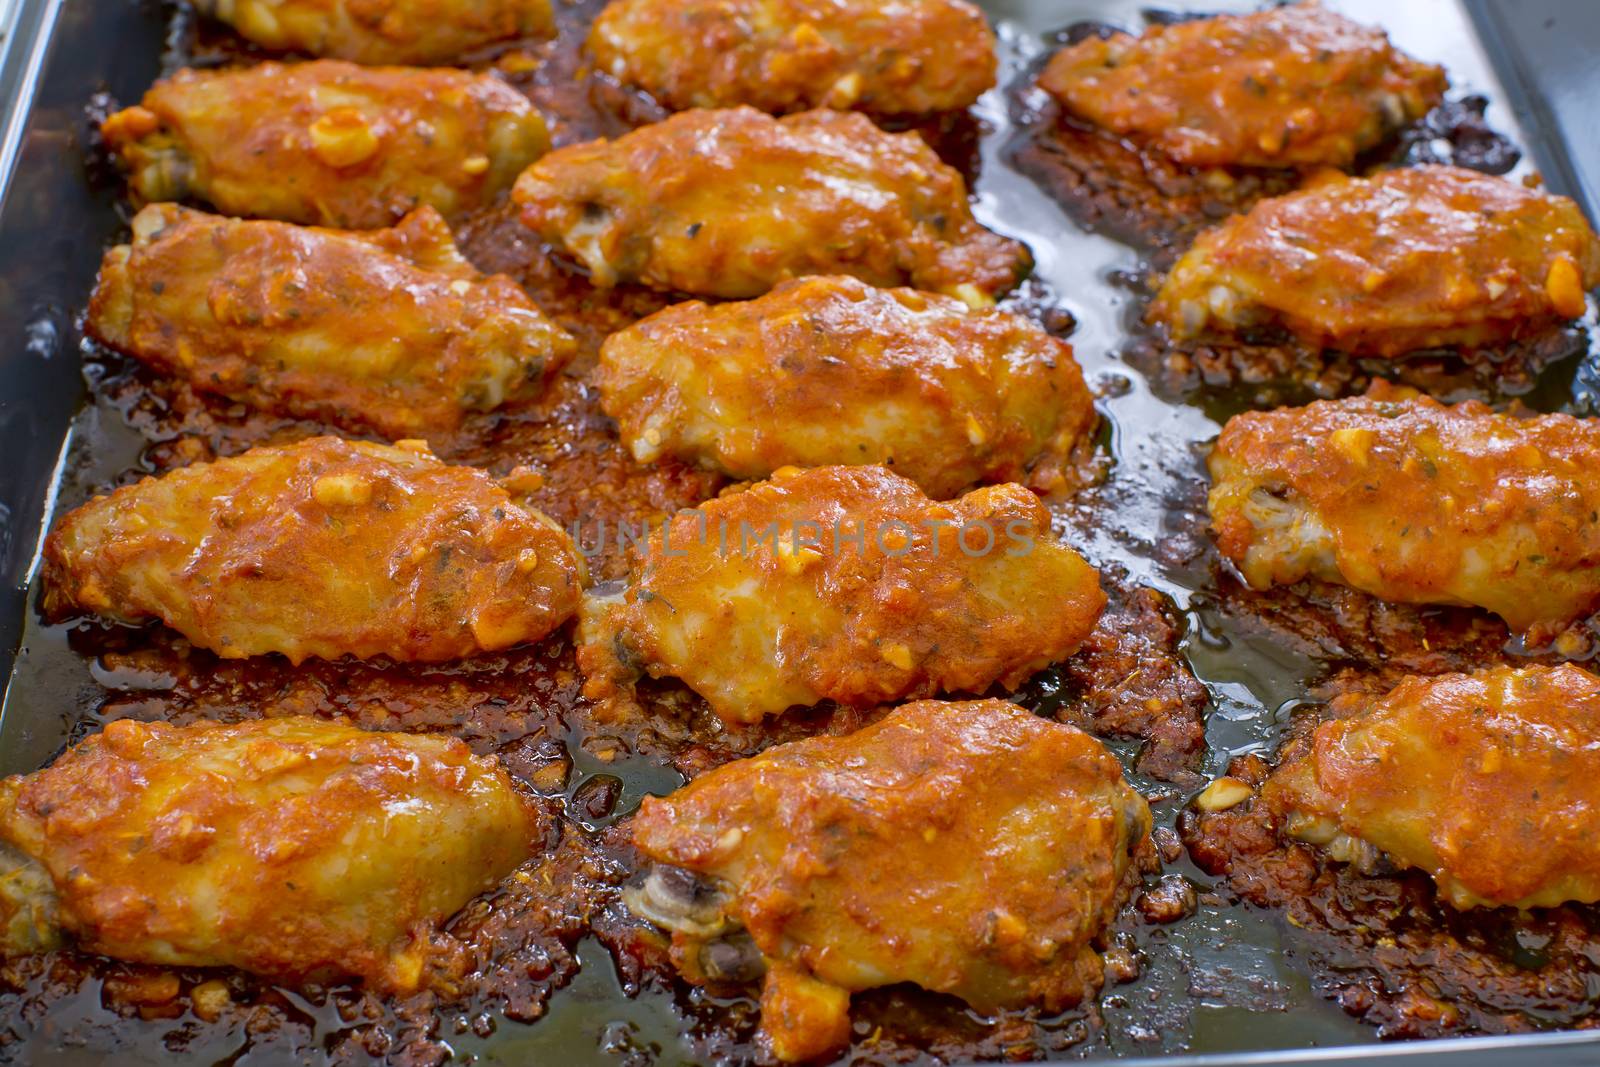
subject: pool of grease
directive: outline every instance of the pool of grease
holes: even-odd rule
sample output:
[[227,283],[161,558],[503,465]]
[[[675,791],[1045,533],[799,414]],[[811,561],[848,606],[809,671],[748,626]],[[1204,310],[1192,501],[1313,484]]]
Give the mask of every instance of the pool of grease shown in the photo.
[[[697,703],[669,685],[655,695],[659,728],[608,730],[588,719],[566,640],[443,668],[218,661],[157,628],[131,630],[82,620],[50,627],[35,615],[35,589],[0,721],[0,772],[28,772],[112,717],[186,719],[296,713],[347,715],[369,728],[449,730],[501,758],[547,812],[546,852],[488,902],[458,917],[441,940],[436,967],[441,989],[392,1005],[346,988],[286,990],[229,974],[233,1005],[217,1019],[197,1018],[185,997],[206,972],[181,971],[178,998],[159,995],[164,972],[63,954],[0,968],[0,1061],[77,1063],[272,1062],[684,1063],[753,1057],[753,1002],[676,985],[615,899],[633,859],[616,827],[647,793],[666,793],[701,769],[782,739],[856,725],[857,717],[824,709],[741,734],[715,734]],[[1038,269],[1010,303],[1069,335],[1106,417],[1107,477],[1054,508],[1061,535],[1128,587],[1149,586],[1171,600],[1183,658],[1206,688],[1205,752],[1145,763],[1151,748],[1127,737],[1111,741],[1154,806],[1170,847],[1180,808],[1196,785],[1240,755],[1273,753],[1294,710],[1335,665],[1321,646],[1255,624],[1236,606],[1196,530],[1203,447],[1228,415],[1260,399],[1253,386],[1162,396],[1119,355],[1136,329],[1147,265],[1134,248],[1087,232],[1007,159],[1033,106],[1025,82],[1060,30],[1084,20],[1138,27],[1138,3],[988,0],[1002,39],[1002,81],[962,120],[928,131],[948,160],[976,175],[977,216],[989,226],[1028,242]],[[1300,1047],[1373,1041],[1374,1033],[1316,993],[1288,930],[1274,914],[1235,903],[1221,885],[1170,848],[1166,874],[1187,877],[1200,892],[1197,912],[1170,925],[1144,921],[1130,906],[1114,940],[1136,977],[1108,984],[1100,1004],[1048,1019],[1023,1012],[983,1019],[953,1001],[896,989],[858,997],[852,1063],[1023,1057],[1062,1058]],[[476,421],[440,453],[499,472],[528,463],[546,476],[533,501],[562,521],[638,520],[713,494],[717,480],[672,464],[642,472],[623,455],[584,380],[585,358],[552,396],[527,410]],[[195,396],[88,345],[82,346],[89,399],[74,421],[53,505],[58,514],[105,488],[173,465],[319,429]],[[509,271],[592,349],[604,333],[668,302],[642,290],[601,299],[498,209],[457,226],[460,243],[482,268]],[[562,144],[658,118],[650,102],[578,71],[574,44],[597,3],[561,1],[563,40],[533,49],[543,66],[509,74],[547,113]],[[1399,46],[1450,69],[1454,94],[1486,93],[1489,125],[1520,139],[1466,18],[1454,5],[1341,0],[1330,6],[1387,27]],[[232,61],[238,45],[180,13],[119,0],[108,20],[169,44],[164,66]],[[1538,408],[1570,407],[1583,356],[1548,367],[1521,399]],[[1047,714],[1071,704],[1085,687],[1068,667],[1030,682],[1022,697]],[[1152,643],[1151,661],[1162,668],[1162,624],[1149,612],[1128,611],[1112,623]],[[50,308],[35,329],[78,343],[70,318],[86,299],[93,277],[84,272],[73,309]],[[109,221],[115,199],[102,187],[88,199]],[[614,550],[593,561],[603,577],[621,572]],[[1107,636],[1105,662],[1119,663],[1117,635]],[[1160,780],[1132,769],[1165,766]]]

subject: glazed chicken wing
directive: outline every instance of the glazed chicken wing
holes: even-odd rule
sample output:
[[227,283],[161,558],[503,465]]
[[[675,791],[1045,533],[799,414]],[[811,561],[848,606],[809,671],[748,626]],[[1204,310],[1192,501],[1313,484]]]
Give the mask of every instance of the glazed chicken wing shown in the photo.
[[737,299],[759,296],[786,279],[807,274],[848,274],[880,286],[904,285],[963,297],[972,304],[1014,286],[1032,263],[1023,245],[982,228],[972,216],[964,180],[913,133],[887,134],[861,114],[823,110],[777,119],[750,108],[685,112],[613,140],[560,148],[525,171],[513,193],[527,226],[580,261],[598,286],[632,282],[704,296]]
[[1032,493],[1015,483],[981,489],[944,505],[930,500],[911,482],[877,466],[780,469],[771,480],[681,513],[653,533],[621,592],[587,597],[581,614],[579,659],[591,699],[623,702],[638,673],[682,679],[723,721],[751,723],[793,707],[829,700],[860,708],[951,691],[981,693],[996,683],[1014,689],[1032,673],[1073,653],[1091,631],[1106,602],[1094,569],[1052,535],[1049,513]]
[[357,229],[387,226],[419,206],[430,206],[449,217],[488,203],[549,146],[544,120],[521,93],[494,76],[450,69],[366,68],[331,59],[290,65],[268,62],[248,68],[211,71],[183,70],[151,87],[141,104],[112,114],[101,127],[102,138],[127,171],[134,199],[148,202],[203,198],[224,214]]
[[364,732],[343,723],[295,717],[225,725],[206,721],[183,727],[119,720],[75,746],[44,771],[0,781],[0,956],[50,949],[67,935],[85,950],[138,963],[236,967],[290,983],[353,976],[384,992],[408,992],[418,987],[431,930],[530,856],[536,816],[492,758],[477,757],[457,738]]
[[1477,674],[1408,679],[1384,697],[1343,697],[1348,714],[1323,724],[1299,754],[1289,759],[1263,787],[1263,796],[1290,835],[1325,846],[1335,858],[1370,865],[1382,854],[1395,865],[1422,869],[1434,877],[1442,897],[1459,909],[1479,906],[1538,907],[1600,900],[1600,679],[1576,666],[1497,667]]
[[1120,765],[1101,743],[1072,727],[1042,719],[1001,700],[911,703],[852,736],[803,739],[718,768],[667,798],[646,797],[632,825],[633,844],[658,866],[627,898],[634,912],[673,930],[673,959],[691,982],[748,980],[766,970],[761,1023],[776,1057],[793,1062],[836,1050],[849,1039],[848,994],[903,981],[960,997],[982,1013],[1033,1003],[1055,1012],[1098,990],[1104,968],[1091,943],[1105,930],[1139,868],[1151,822],[1147,804],[1124,780]]
[[129,622],[157,618],[198,645],[228,659],[279,652],[290,659],[387,656],[400,661],[441,661],[541,639],[571,617],[577,606],[584,568],[569,536],[541,513],[513,505],[506,491],[480,470],[441,464],[417,441],[393,447],[322,437],[284,446],[258,447],[236,457],[188,466],[94,499],[66,516],[47,540],[46,612],[55,615],[77,607]]
[[965,108],[995,83],[995,39],[981,10],[965,0],[914,0],[886,3],[881,0],[613,0],[593,25],[588,45],[598,67],[625,83],[641,87],[671,110],[749,105],[777,114],[815,107],[856,108],[884,114],[924,113]]
[[755,301],[708,306],[697,301],[671,307],[609,337],[602,348],[597,379],[606,412],[618,420],[623,441],[641,463],[672,455],[745,479],[759,479],[786,465],[887,464],[940,500],[978,482],[1020,481],[1036,468],[1041,488],[1061,479],[1061,460],[1095,424],[1094,407],[1070,347],[1024,318],[990,309],[973,312],[956,300],[905,289],[879,290],[850,277],[818,277],[787,282]]
[[547,33],[553,28],[551,0],[197,0],[196,7],[203,13],[232,25],[242,36],[268,49],[299,52],[368,64],[444,64],[477,47],[511,38]]
[[1168,275],[1150,312],[1178,340],[1279,326],[1309,345],[1387,357],[1436,346],[1474,347],[1500,344],[1585,313],[1586,291],[1600,283],[1600,242],[1574,202],[1502,179],[1455,167],[1429,166],[1386,171],[1373,178],[1337,178],[1267,201],[1201,235]]
[[1561,415],[1518,418],[1493,413],[1475,401],[1451,406],[1384,388],[1369,396],[1237,416],[1226,425],[1210,458],[1210,513],[1220,549],[1257,589],[1313,576],[1399,602],[1480,606],[1501,615],[1514,630],[1554,631],[1594,608],[1600,596],[1600,423]]
[[431,207],[416,210],[392,230],[334,232],[269,221],[238,221],[161,203],[144,208],[133,221],[133,244],[116,246],[105,258],[86,320],[87,331],[99,340],[195,387],[264,408],[397,438],[445,433],[458,427],[465,414],[536,396],[574,353],[575,342],[540,312],[509,277],[481,275],[462,258],[444,221]]
[[1184,165],[1272,167],[1317,166],[1347,167],[1402,126],[1418,119],[1441,100],[1447,84],[1442,68],[1417,62],[1393,48],[1381,30],[1365,27],[1311,2],[1151,27],[1141,36],[1092,36],[1055,54],[1039,82],[1069,113],[1117,136],[1143,143]]

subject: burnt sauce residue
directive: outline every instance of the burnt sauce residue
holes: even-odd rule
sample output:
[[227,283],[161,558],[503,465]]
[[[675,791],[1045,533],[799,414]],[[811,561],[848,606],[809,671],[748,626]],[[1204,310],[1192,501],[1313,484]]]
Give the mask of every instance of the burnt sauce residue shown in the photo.
[[[1187,232],[1148,197],[1144,225],[1111,237],[1118,178],[1127,157],[1067,152],[1091,134],[1060,124],[1029,86],[1042,56],[1058,41],[1104,29],[1005,19],[1024,5],[1001,3],[1002,83],[971,112],[918,126],[947,160],[975,179],[980,220],[1031,245],[1039,269],[1006,304],[1070,336],[1105,415],[1103,477],[1070,499],[1052,502],[1058,531],[1101,568],[1112,604],[1082,652],[1029,682],[1016,699],[1107,738],[1155,809],[1164,872],[1131,901],[1104,946],[1109,980],[1100,1001],[1055,1017],[1022,1011],[983,1018],[953,1000],[900,986],[856,996],[851,1061],[866,1063],[1091,1056],[1360,1042],[1376,1035],[1326,999],[1398,1036],[1578,1023],[1600,960],[1600,922],[1583,907],[1534,917],[1447,915],[1418,878],[1364,879],[1286,855],[1248,812],[1202,821],[1183,811],[1195,789],[1226,769],[1258,777],[1287,732],[1315,719],[1317,702],[1340,690],[1386,685],[1408,670],[1440,671],[1553,651],[1512,648],[1503,626],[1477,613],[1395,607],[1322,586],[1252,594],[1227,575],[1204,533],[1203,445],[1234,410],[1360,390],[1376,368],[1304,360],[1267,337],[1249,353],[1191,353],[1177,362],[1138,327],[1151,269]],[[666,793],[706,769],[788,739],[860,727],[871,715],[821,707],[753,727],[721,729],[696,697],[675,683],[648,683],[649,726],[599,723],[582,697],[569,636],[451,666],[219,660],[160,627],[129,628],[82,620],[52,628],[30,617],[7,713],[67,742],[122,716],[178,722],[292,714],[342,715],[369,729],[446,730],[500,759],[546,813],[541,854],[436,936],[423,993],[391,1002],[346,986],[282,989],[239,973],[132,966],[67,952],[0,963],[0,1059],[80,1054],[88,1061],[397,1062],[736,1062],[759,1057],[754,999],[687,987],[674,977],[661,936],[630,917],[618,896],[639,865],[621,823],[645,795]],[[581,341],[582,353],[548,397],[525,409],[474,417],[439,453],[501,474],[528,465],[528,500],[564,524],[640,523],[715,495],[721,479],[671,461],[642,469],[625,454],[586,379],[605,335],[673,301],[639,288],[601,294],[528,234],[505,205],[459,223],[457,240],[481,270],[508,272]],[[77,418],[59,508],[148,473],[326,429],[251,411],[155,376],[87,343],[83,361],[93,400]],[[557,144],[616,134],[664,115],[651,101],[583,68],[579,46],[600,0],[558,0],[560,38],[473,57],[528,93],[548,118]],[[1556,406],[1567,402],[1586,338],[1552,338],[1518,375],[1440,363],[1434,391]],[[1490,171],[1513,167],[1516,151],[1485,124],[1483,100],[1460,95],[1391,148],[1402,162],[1451,156]],[[221,65],[257,56],[227,33],[180,12],[173,17],[167,67]],[[613,542],[590,560],[596,582],[622,576],[625,562]],[[1279,191],[1284,175],[1253,175],[1238,197]],[[1582,634],[1562,651],[1586,659],[1594,636]],[[1485,76],[1445,56],[1457,81]],[[1384,20],[1355,2],[1352,15]]]

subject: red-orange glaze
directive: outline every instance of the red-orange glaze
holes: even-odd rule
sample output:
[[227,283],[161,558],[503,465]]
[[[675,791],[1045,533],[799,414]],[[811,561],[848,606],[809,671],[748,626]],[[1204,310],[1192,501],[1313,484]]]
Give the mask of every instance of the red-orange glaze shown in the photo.
[[509,38],[546,34],[554,29],[551,0],[197,0],[195,7],[203,13],[228,23],[242,36],[266,48],[372,64],[445,64],[478,47]]
[[995,38],[980,7],[962,0],[614,0],[595,22],[587,44],[598,66],[620,80],[644,89],[670,109],[747,105],[778,114],[815,107],[856,108],[883,114],[927,113],[967,107],[995,83]]
[[1349,166],[1361,152],[1376,145],[1400,126],[1419,118],[1441,100],[1448,82],[1441,67],[1420,63],[1392,47],[1385,34],[1310,2],[1151,27],[1141,36],[1090,37],[1055,54],[1039,81],[1071,113],[1111,132],[1140,141],[1189,166]]
[[584,567],[569,535],[541,513],[514,505],[507,491],[480,469],[442,464],[417,441],[394,447],[321,436],[290,445],[257,447],[235,457],[185,467],[96,498],[62,518],[46,542],[49,612],[79,608],[134,622],[154,617],[225,659],[279,653],[290,659],[387,656],[397,660],[437,662],[543,639],[575,613]]
[[270,221],[240,221],[160,203],[146,207],[133,221],[133,242],[107,252],[84,325],[93,337],[201,390],[241,400],[259,408],[398,438],[445,435],[459,428],[465,415],[538,396],[576,351],[575,341],[543,314],[510,277],[481,275],[461,256],[443,219],[431,208],[419,208],[390,230],[329,231]]
[[1523,419],[1495,413],[1476,401],[1449,406],[1403,391],[1380,387],[1369,396],[1236,416],[1225,427],[1211,455],[1210,515],[1220,549],[1257,589],[1310,576],[1355,587],[1380,598],[1411,603],[1474,605],[1494,611],[1515,630],[1557,631],[1600,601],[1600,422],[1556,414]]
[[657,528],[635,562],[628,585],[619,594],[587,597],[581,614],[579,659],[591,698],[626,701],[637,675],[681,678],[725,721],[747,723],[827,699],[858,708],[945,692],[981,693],[997,683],[1013,690],[1036,671],[1077,651],[1107,603],[1096,570],[1052,534],[1049,513],[1032,492],[1014,483],[979,489],[948,503],[935,503],[909,481],[877,466],[782,469],[771,480],[712,501]]
[[851,277],[818,277],[788,281],[758,300],[709,306],[698,301],[675,305],[607,338],[595,378],[606,412],[618,420],[622,441],[642,463],[670,455],[744,479],[763,479],[780,467],[884,463],[941,500],[981,482],[1026,481],[1043,490],[1062,486],[1065,460],[1097,422],[1093,404],[1071,347],[1025,317],[993,309],[973,310],[953,299],[906,289],[879,290]]
[[206,71],[186,69],[156,83],[138,105],[113,114],[101,126],[102,139],[128,172],[131,193],[141,202],[203,198],[223,214],[358,229],[388,226],[419,206],[430,206],[450,217],[488,204],[550,145],[544,120],[524,95],[495,76],[445,68],[362,67],[334,59],[287,65],[268,61],[251,67]]
[[1350,697],[1360,708],[1319,726],[1307,751],[1275,772],[1261,791],[1265,801],[1286,820],[1287,832],[1349,854],[1362,844],[1378,849],[1397,865],[1420,868],[1433,876],[1443,897],[1459,908],[1478,906],[1543,907],[1600,900],[1600,679],[1575,665],[1494,668],[1477,674],[1408,679],[1384,697]]
[[[832,1052],[849,1035],[847,993],[903,981],[959,996],[981,1012],[1032,1003],[1057,1011],[1096,991],[1104,968],[1091,943],[1108,926],[1147,845],[1150,817],[1145,801],[1124,781],[1120,765],[1101,743],[1072,727],[1050,722],[1004,701],[942,702],[909,703],[854,735],[794,741],[710,772],[668,798],[646,798],[632,824],[633,843],[651,859],[709,877],[726,895],[725,911],[769,960],[761,1021],[775,1055],[789,1061]],[[702,938],[680,931],[674,935],[674,957],[690,979],[705,980],[698,961]]]
[[1500,345],[1584,314],[1587,290],[1600,284],[1600,241],[1574,201],[1455,166],[1425,166],[1384,172],[1372,178],[1334,178],[1297,192],[1263,201],[1200,236],[1167,276],[1149,314],[1179,340],[1268,326],[1283,327],[1306,345],[1388,357],[1430,347]]
[[[528,857],[536,816],[493,759],[474,756],[462,741],[447,736],[373,733],[321,719],[289,717],[228,725],[204,722],[183,727],[119,720],[77,745],[46,769],[0,782],[0,841],[31,861],[26,871],[47,878],[49,918],[87,950],[138,963],[231,966],[293,983],[348,975],[395,993],[417,988],[429,931]],[[0,894],[0,934],[16,920],[9,884]]]
[[818,109],[778,119],[750,108],[687,111],[614,140],[560,148],[526,170],[513,193],[527,227],[579,260],[600,287],[635,281],[657,288],[733,300],[759,296],[786,279],[809,274],[848,274],[878,286],[905,285],[980,301],[1016,286],[1032,263],[1022,244],[986,230],[973,217],[964,180],[915,133],[891,134],[860,114]]

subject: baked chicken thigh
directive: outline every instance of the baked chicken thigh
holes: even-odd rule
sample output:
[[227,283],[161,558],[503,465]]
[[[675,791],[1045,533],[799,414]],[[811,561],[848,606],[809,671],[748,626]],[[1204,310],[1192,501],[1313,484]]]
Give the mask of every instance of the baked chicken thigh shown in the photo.
[[1447,166],[1424,166],[1383,172],[1372,178],[1334,178],[1294,193],[1263,201],[1200,236],[1167,276],[1149,313],[1179,341],[1212,333],[1233,334],[1266,326],[1283,328],[1307,345],[1387,358],[1431,346],[1497,346],[1584,314],[1587,290],[1600,283],[1600,242],[1574,201],[1476,172]]
[[1504,906],[1524,909],[1600,899],[1600,679],[1576,666],[1497,667],[1476,674],[1409,678],[1387,695],[1346,697],[1341,716],[1319,726],[1310,742],[1273,774],[1261,791],[1289,835],[1325,846],[1334,858],[1370,866],[1383,856],[1396,866],[1422,869],[1433,876],[1442,897],[1458,908]]
[[1118,760],[1089,735],[998,700],[949,703],[929,700],[908,704],[853,735],[796,741],[713,770],[667,798],[646,797],[631,826],[634,845],[658,866],[626,897],[634,912],[673,931],[673,958],[690,982],[750,981],[765,971],[761,1025],[774,1055],[785,1061],[808,1059],[836,1050],[849,1041],[849,993],[904,981],[959,997],[981,1012],[1032,1004],[1056,1012],[1097,992],[1104,967],[1093,947],[1137,876],[1152,820],[1145,801],[1125,782]]
[[786,279],[809,274],[850,274],[876,286],[908,285],[981,303],[1018,283],[1032,262],[1023,245],[984,229],[972,216],[964,180],[914,133],[887,134],[861,114],[822,110],[777,119],[746,107],[684,112],[611,141],[596,141],[559,149],[529,168],[517,182],[513,194],[528,228],[577,259],[599,287],[635,281],[660,289],[731,299],[758,297]]
[[773,479],[679,514],[653,532],[623,590],[586,597],[581,619],[579,659],[591,698],[625,705],[638,674],[680,678],[725,722],[746,723],[826,699],[860,708],[944,692],[982,693],[997,683],[1013,689],[1034,672],[1073,653],[1092,630],[1106,602],[1095,570],[1051,533],[1049,513],[1033,494],[1015,483],[985,488],[944,504],[931,501],[911,482],[875,465],[776,471]]
[[240,35],[266,48],[278,51],[291,51],[367,64],[444,64],[475,48],[510,38],[546,34],[554,27],[550,0],[196,0],[198,11],[232,25]]
[[1516,631],[1556,632],[1600,602],[1600,423],[1559,414],[1520,418],[1497,414],[1475,401],[1450,406],[1385,387],[1368,396],[1237,416],[1226,425],[1210,457],[1210,514],[1220,550],[1255,588],[1313,577],[1350,586],[1382,599],[1411,603],[1480,606],[1500,615]]
[[247,68],[204,71],[185,69],[151,87],[140,104],[112,114],[101,126],[102,139],[128,172],[132,195],[138,201],[205,199],[223,214],[358,229],[388,226],[418,206],[431,206],[448,217],[489,203],[550,144],[543,119],[522,94],[494,76],[451,69],[367,68],[332,59],[288,65],[269,62]]
[[609,337],[602,348],[597,379],[606,412],[618,421],[623,442],[641,463],[672,455],[744,479],[759,479],[786,465],[885,464],[942,500],[978,482],[1024,481],[1035,468],[1052,467],[1058,480],[1062,459],[1096,422],[1093,404],[1070,347],[1023,317],[990,309],[973,311],[956,300],[906,289],[877,290],[851,277],[815,277],[786,282],[764,297],[744,303],[675,305]]
[[492,758],[478,757],[454,737],[366,732],[338,722],[292,717],[227,725],[206,721],[183,727],[118,719],[73,747],[46,769],[0,782],[0,956],[45,951],[69,937],[85,950],[132,962],[190,966],[231,966],[290,983],[354,977],[381,991],[405,993],[419,987],[429,932],[476,895],[492,887],[530,855],[536,816]]
[[262,408],[400,438],[448,432],[459,426],[465,414],[536,396],[575,352],[575,341],[543,315],[508,276],[483,277],[458,253],[448,226],[432,208],[417,209],[392,230],[342,231],[305,228],[286,223],[227,219],[167,204],[152,204],[134,217],[132,244],[114,247],[105,257],[85,325],[95,338],[191,385]]
[[1038,83],[1071,115],[1189,166],[1303,167],[1314,166],[1349,167],[1360,154],[1422,116],[1441,100],[1447,84],[1443,69],[1416,61],[1392,47],[1382,30],[1360,25],[1313,2],[1269,7],[1262,11],[1151,26],[1143,35],[1091,36],[1054,54]]
[[777,114],[815,107],[856,108],[886,114],[924,113],[966,108],[996,81],[995,39],[981,10],[965,0],[920,0],[886,3],[881,0],[613,0],[593,25],[587,46],[598,67],[625,83],[642,88],[671,110],[748,105]]
[[79,608],[129,622],[157,618],[198,645],[228,659],[279,652],[290,659],[387,656],[400,661],[442,661],[538,640],[573,616],[585,570],[570,537],[545,515],[520,507],[483,471],[440,463],[417,441],[393,447],[321,437],[182,468],[100,496],[65,516],[47,540],[46,612],[56,616]]

